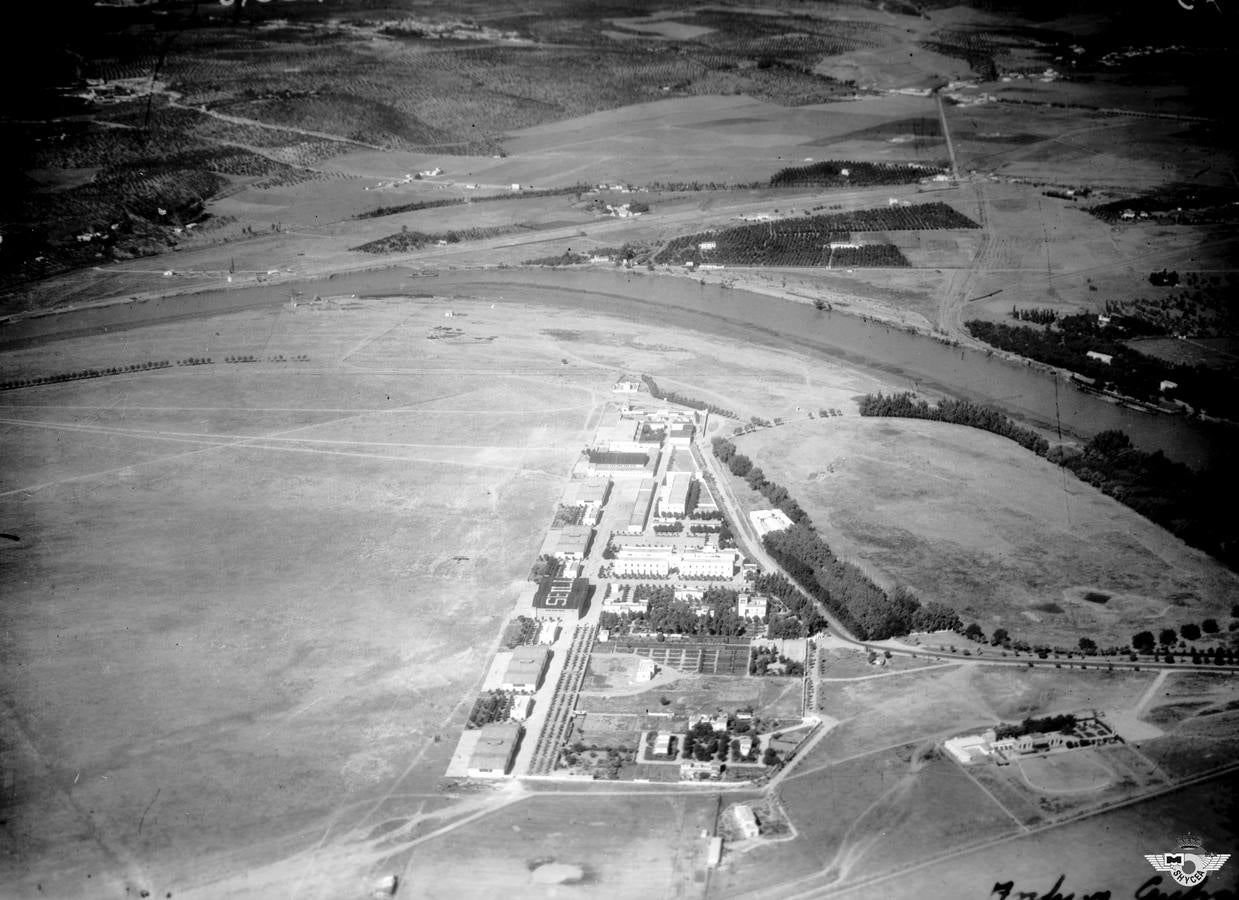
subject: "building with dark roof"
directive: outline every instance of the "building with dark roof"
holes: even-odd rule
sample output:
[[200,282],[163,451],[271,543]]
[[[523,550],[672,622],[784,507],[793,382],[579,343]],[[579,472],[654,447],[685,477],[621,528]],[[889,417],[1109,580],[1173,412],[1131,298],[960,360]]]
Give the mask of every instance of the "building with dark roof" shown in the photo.
[[589,582],[584,578],[548,578],[542,579],[534,596],[533,603],[536,616],[559,615],[575,613],[579,616],[583,614],[588,594]]
[[641,469],[649,464],[650,458],[647,453],[604,450],[590,450],[588,458],[591,466],[598,471],[615,470]]

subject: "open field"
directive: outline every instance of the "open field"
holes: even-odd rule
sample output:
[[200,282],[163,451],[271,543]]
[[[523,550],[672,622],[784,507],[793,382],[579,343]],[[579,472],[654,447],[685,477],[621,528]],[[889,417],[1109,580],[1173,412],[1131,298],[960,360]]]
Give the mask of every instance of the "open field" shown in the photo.
[[[564,309],[540,311],[475,295],[446,298],[332,298],[127,330],[116,338],[76,338],[3,355],[2,377],[194,357],[214,362],[5,392],[0,427],[8,465],[0,479],[1,529],[21,541],[4,552],[5,767],[13,774],[15,853],[5,861],[5,877],[23,897],[40,884],[62,896],[91,896],[85,875],[182,894],[218,891],[226,871],[252,873],[248,882],[228,882],[228,894],[261,893],[294,865],[311,872],[297,896],[338,896],[333,887],[373,863],[383,848],[367,835],[381,822],[420,807],[419,832],[436,828],[419,794],[434,794],[498,637],[578,452],[619,372],[650,370],[693,394],[714,388],[736,405],[801,400],[828,406],[880,382],[792,355]],[[753,704],[780,718],[800,715],[800,679],[688,676],[643,696],[599,698],[597,712],[657,705],[665,692],[678,712]],[[457,800],[437,815],[469,815],[469,800]],[[742,370],[765,375],[727,390]],[[49,847],[56,847],[56,875],[47,869]],[[311,868],[301,855],[322,844]]]
[[[702,830],[712,828],[717,804],[714,796],[698,794],[611,796],[591,794],[534,797],[468,825],[466,841],[451,833],[418,845],[407,856],[407,883],[419,886],[420,897],[445,898],[503,895],[521,898],[539,898],[579,890],[591,895],[621,898],[698,896],[704,871],[706,842],[701,839]],[[579,883],[553,887],[537,881],[536,868],[552,864],[579,867]],[[479,846],[488,848],[482,855],[477,852]]]
[[[922,421],[852,419],[847,417],[797,422],[739,437],[736,445],[776,482],[785,486],[814,520],[827,543],[845,558],[860,560],[881,582],[906,584],[925,600],[939,600],[957,609],[965,622],[977,620],[988,635],[996,626],[1030,642],[1074,647],[1079,636],[1091,636],[1099,646],[1126,645],[1136,631],[1208,616],[1226,617],[1239,585],[1234,574],[1112,500],[1009,441],[967,428]],[[1079,588],[1104,592],[1112,597],[1104,606],[1080,600]]]

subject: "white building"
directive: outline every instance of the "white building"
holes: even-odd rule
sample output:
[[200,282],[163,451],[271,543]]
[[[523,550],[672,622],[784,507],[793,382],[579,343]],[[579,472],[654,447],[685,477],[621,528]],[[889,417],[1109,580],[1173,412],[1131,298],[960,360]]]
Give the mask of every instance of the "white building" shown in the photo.
[[739,804],[732,808],[737,827],[743,839],[756,839],[760,833],[759,826],[755,814],[750,806],[746,804]]
[[1088,358],[1096,360],[1104,364],[1109,365],[1112,363],[1112,355],[1103,353],[1096,351],[1087,351],[1086,355]]
[[618,577],[649,577],[666,578],[670,574],[677,551],[673,546],[630,545],[619,548],[613,561],[613,570]]
[[709,547],[693,547],[681,548],[671,545],[626,545],[620,547],[612,564],[616,577],[648,577],[667,578],[674,570],[682,578],[730,578],[735,575],[740,554],[734,549],[720,549]]
[[968,764],[979,758],[988,757],[990,753],[989,742],[984,735],[968,735],[948,739],[944,744],[946,750],[958,761],[963,764]]
[[771,532],[788,528],[792,526],[793,522],[782,510],[776,509],[754,510],[749,513],[750,519],[760,538]]
[[689,548],[681,552],[677,566],[680,576],[686,578],[731,578],[735,573],[738,562],[738,553],[735,549]]

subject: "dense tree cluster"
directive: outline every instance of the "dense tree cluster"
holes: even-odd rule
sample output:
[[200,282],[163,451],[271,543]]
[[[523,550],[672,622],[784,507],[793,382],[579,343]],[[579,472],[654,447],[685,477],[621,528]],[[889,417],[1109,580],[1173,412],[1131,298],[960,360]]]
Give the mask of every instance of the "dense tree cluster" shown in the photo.
[[774,647],[752,647],[748,672],[752,675],[762,676],[775,673],[771,671],[771,667],[777,664],[783,668],[777,674],[789,676],[803,676],[804,672],[803,663],[792,660],[784,656]]
[[1013,306],[1011,312],[1011,317],[1020,321],[1025,321],[1040,325],[1047,325],[1052,324],[1058,320],[1059,314],[1056,310],[1049,308],[1031,308],[1023,309]]
[[1049,448],[1048,442],[1034,431],[1017,425],[1000,411],[992,407],[973,403],[965,400],[944,400],[933,406],[924,400],[918,400],[909,392],[886,396],[880,393],[867,395],[860,400],[859,409],[861,416],[913,418],[941,421],[982,429],[1011,439],[1041,456],[1045,456]]
[[695,760],[704,763],[716,758],[719,762],[726,762],[730,751],[731,739],[728,731],[715,731],[711,723],[706,720],[693,726],[685,736],[681,752],[683,760]]
[[354,218],[361,220],[417,211],[427,209],[438,208],[465,204],[466,200],[462,198],[446,198],[433,200],[419,201],[396,205],[381,207],[359,213]]
[[1076,717],[1072,713],[1035,718],[1030,717],[1017,724],[1000,724],[995,729],[996,738],[1018,737],[1028,734],[1042,734],[1058,732],[1069,733],[1074,730],[1077,723]]
[[[1212,415],[1225,418],[1239,418],[1239,375],[1197,365],[1176,363],[1143,354],[1129,344],[1137,320],[1124,320],[1126,331],[1121,331],[1113,322],[1108,326],[1100,325],[1097,315],[1082,313],[1061,318],[1050,327],[1017,326],[978,320],[967,321],[966,326],[973,336],[995,347],[1043,363],[1074,372],[1113,388],[1123,395],[1143,401],[1156,402],[1162,398],[1161,382],[1170,381],[1177,385],[1166,394]],[[1088,356],[1089,351],[1110,357],[1110,363]]]
[[737,591],[713,586],[706,590],[699,604],[700,611],[686,600],[676,600],[673,586],[640,584],[634,587],[633,600],[647,602],[646,610],[620,613],[604,612],[600,618],[600,627],[618,631],[634,629],[645,632],[699,636],[733,637],[762,631],[760,622],[740,617],[737,611]]
[[477,698],[469,717],[468,728],[478,728],[484,725],[499,721],[504,721],[509,717],[512,705],[512,699],[511,695],[498,691],[492,691]]
[[823,604],[850,631],[863,640],[879,640],[907,634],[913,631],[933,630],[936,625],[959,628],[959,616],[945,613],[941,606],[923,607],[917,597],[902,587],[894,589],[889,596],[855,565],[839,559],[812,528],[797,523],[790,528],[769,533],[762,539],[766,550],[804,591]]
[[[889,231],[976,228],[977,224],[945,203],[937,202],[906,206],[890,206],[768,221],[676,237],[655,255],[654,262],[671,265],[693,262],[698,264],[826,266],[832,264],[831,242],[852,231],[884,232]],[[873,245],[860,249],[872,252],[847,257],[852,265],[905,266],[909,263],[894,245]]]
[[578,253],[569,250],[558,256],[545,257],[527,260],[522,264],[529,266],[561,267],[588,263],[590,259],[589,255]]
[[451,230],[439,233],[426,233],[405,229],[400,232],[377,239],[350,249],[357,251],[375,254],[401,253],[414,251],[441,241],[449,245],[463,241],[480,240],[525,230],[527,226],[517,224],[486,227],[480,227]]
[[914,183],[944,171],[940,169],[908,164],[880,163],[848,161],[823,161],[804,166],[783,168],[770,178],[770,187],[849,187],[907,184]]
[[1170,460],[1160,451],[1150,453],[1134,448],[1126,434],[1116,429],[1098,433],[1078,455],[1050,454],[1050,459],[1066,467],[1076,475],[1192,545],[1208,552],[1233,569],[1239,567],[1239,523],[1231,513],[1235,499],[1239,497],[1239,481],[1234,472],[1223,469],[1197,473],[1186,465]]

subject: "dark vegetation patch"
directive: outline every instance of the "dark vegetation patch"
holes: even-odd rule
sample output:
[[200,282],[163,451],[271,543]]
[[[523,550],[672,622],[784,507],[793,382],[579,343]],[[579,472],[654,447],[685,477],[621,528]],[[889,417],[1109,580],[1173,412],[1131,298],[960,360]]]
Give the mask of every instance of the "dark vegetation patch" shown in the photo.
[[1086,591],[1082,596],[1084,600],[1095,604],[1104,605],[1111,599],[1109,594],[1093,591]]

